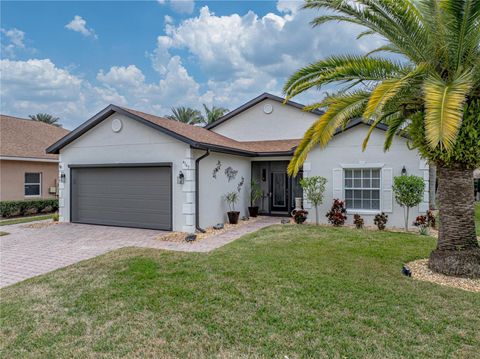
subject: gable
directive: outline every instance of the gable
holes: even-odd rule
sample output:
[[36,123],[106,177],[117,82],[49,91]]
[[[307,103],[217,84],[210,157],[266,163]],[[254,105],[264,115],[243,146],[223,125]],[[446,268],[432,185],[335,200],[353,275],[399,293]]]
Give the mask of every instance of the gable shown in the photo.
[[[238,141],[284,140],[287,139],[297,139],[302,138],[304,134],[314,121],[318,119],[319,114],[305,112],[301,109],[301,105],[297,106],[288,105],[276,100],[267,97],[248,108],[221,122],[210,128],[210,130]],[[265,108],[271,106],[271,113],[266,113]]]

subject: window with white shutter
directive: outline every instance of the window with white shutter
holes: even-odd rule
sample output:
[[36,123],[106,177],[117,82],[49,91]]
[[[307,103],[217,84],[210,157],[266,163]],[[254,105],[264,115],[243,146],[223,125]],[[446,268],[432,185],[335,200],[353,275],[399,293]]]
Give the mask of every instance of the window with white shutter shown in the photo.
[[387,212],[393,212],[393,193],[392,189],[393,183],[393,168],[383,168],[382,171],[382,211]]

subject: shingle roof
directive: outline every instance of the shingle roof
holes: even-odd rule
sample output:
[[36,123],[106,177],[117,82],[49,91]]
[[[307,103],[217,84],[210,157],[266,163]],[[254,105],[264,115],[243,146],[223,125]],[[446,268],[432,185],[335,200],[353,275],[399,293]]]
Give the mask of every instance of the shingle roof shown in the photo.
[[126,111],[142,118],[148,121],[171,131],[179,135],[189,139],[201,145],[209,145],[227,148],[244,152],[260,153],[290,152],[299,143],[299,139],[263,141],[251,141],[245,142],[237,141],[201,127],[187,124],[156,116],[130,109],[121,107]]
[[68,134],[68,130],[41,122],[4,115],[0,115],[0,156],[5,157],[19,157],[37,159],[58,159],[58,155],[46,153],[46,148],[54,142]]

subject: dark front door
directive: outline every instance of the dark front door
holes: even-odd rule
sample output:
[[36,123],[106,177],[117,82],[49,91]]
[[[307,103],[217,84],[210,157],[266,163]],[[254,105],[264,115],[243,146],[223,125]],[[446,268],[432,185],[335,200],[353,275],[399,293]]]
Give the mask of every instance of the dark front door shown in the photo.
[[288,211],[288,179],[287,174],[283,171],[272,171],[271,176],[271,211],[281,211],[283,212]]

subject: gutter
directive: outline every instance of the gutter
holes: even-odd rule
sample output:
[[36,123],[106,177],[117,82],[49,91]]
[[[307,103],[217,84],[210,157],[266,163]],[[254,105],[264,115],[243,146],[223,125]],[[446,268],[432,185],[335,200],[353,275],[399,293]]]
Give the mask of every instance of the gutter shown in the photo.
[[205,233],[206,231],[200,227],[199,222],[199,196],[200,198],[199,191],[199,183],[200,171],[199,164],[201,160],[210,155],[210,151],[208,148],[205,153],[203,155],[196,159],[195,164],[195,222],[196,230],[202,233]]

